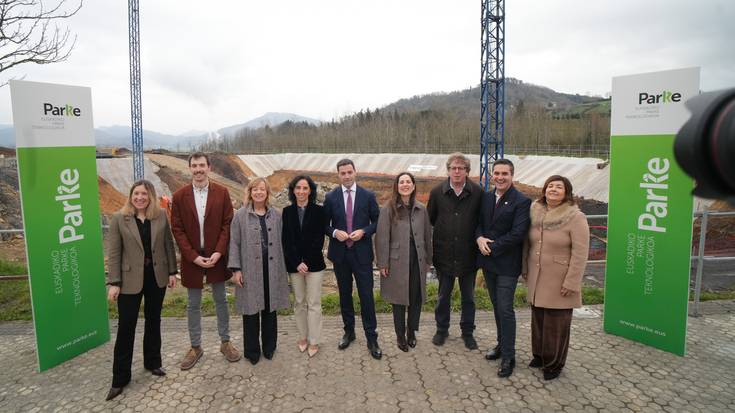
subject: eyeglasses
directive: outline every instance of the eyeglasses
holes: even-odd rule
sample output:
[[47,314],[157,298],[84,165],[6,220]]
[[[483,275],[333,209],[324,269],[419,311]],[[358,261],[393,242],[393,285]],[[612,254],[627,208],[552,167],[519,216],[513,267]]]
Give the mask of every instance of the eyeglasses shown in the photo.
[[462,166],[460,167],[449,167],[448,170],[453,171],[462,171],[466,170],[466,167]]

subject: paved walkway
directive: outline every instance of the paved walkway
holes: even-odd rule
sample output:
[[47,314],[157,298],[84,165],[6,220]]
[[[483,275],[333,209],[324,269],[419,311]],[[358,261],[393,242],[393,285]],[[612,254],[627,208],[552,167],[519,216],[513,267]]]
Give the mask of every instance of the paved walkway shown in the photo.
[[[385,357],[379,362],[369,357],[362,335],[344,352],[335,347],[342,330],[339,317],[325,318],[323,350],[312,360],[296,349],[295,325],[291,317],[279,317],[279,348],[272,362],[264,359],[254,367],[244,361],[230,364],[219,353],[214,318],[204,320],[204,356],[193,369],[182,373],[176,366],[188,343],[185,320],[168,318],[163,321],[164,340],[163,354],[167,377],[156,378],[142,368],[141,334],[137,338],[132,381],[121,396],[111,402],[103,401],[111,381],[112,342],[41,374],[37,373],[32,326],[29,322],[0,323],[0,412],[69,411],[169,411],[179,413],[193,411],[312,412],[368,411],[372,412],[425,411],[447,412],[460,411],[695,411],[718,412],[735,411],[735,301],[703,303],[703,318],[689,318],[688,355],[682,358],[602,332],[599,306],[591,308],[588,314],[574,319],[567,368],[558,380],[546,383],[538,370],[525,367],[530,359],[530,310],[519,310],[518,365],[510,380],[496,377],[496,363],[484,360],[482,351],[496,334],[487,312],[478,314],[476,335],[482,350],[465,350],[457,328],[458,317],[454,314],[450,340],[441,348],[429,343],[433,332],[432,314],[423,313],[418,347],[405,354],[396,348],[390,315],[379,315],[379,334]],[[233,318],[231,324],[235,343],[242,348],[241,320]]]

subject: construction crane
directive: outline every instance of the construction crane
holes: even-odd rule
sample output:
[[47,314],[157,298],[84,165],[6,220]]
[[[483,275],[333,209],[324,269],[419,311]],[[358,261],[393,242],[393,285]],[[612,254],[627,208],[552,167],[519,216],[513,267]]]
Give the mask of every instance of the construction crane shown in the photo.
[[139,18],[139,4],[138,0],[128,0],[129,10],[129,44],[130,76],[131,118],[132,144],[134,180],[144,179],[143,139],[142,118],[141,88],[140,65],[140,41]]
[[504,31],[505,27],[504,20],[505,15],[504,6],[504,0],[482,0],[481,27],[481,112],[480,139],[481,143],[480,162],[480,177],[485,190],[489,189],[491,170],[493,163],[504,156],[504,109],[505,105],[504,82]]

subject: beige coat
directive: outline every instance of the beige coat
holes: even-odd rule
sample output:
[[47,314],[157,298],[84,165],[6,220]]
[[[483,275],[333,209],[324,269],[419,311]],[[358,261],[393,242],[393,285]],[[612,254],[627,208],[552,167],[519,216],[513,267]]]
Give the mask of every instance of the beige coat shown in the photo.
[[[108,267],[107,284],[121,282],[120,293],[125,294],[136,294],[141,292],[144,282],[144,262],[145,254],[139,231],[134,217],[117,212],[112,216],[107,237]],[[154,271],[157,285],[162,288],[168,284],[168,276],[177,273],[177,265],[171,230],[165,212],[161,211],[157,218],[151,220],[151,246]]]
[[[528,302],[537,307],[560,309],[578,308],[582,306],[581,294],[582,279],[586,265],[589,247],[589,227],[585,215],[574,205],[564,204],[547,211],[546,206],[536,201],[531,205],[531,227],[524,247],[523,274],[527,277],[528,291]],[[563,287],[575,292],[565,298],[560,292]]]
[[389,268],[389,277],[381,277],[381,295],[384,300],[392,304],[409,305],[410,237],[409,230],[412,225],[414,239],[416,246],[419,268],[420,283],[422,292],[422,303],[426,301],[426,274],[432,262],[432,239],[431,226],[426,207],[416,200],[410,219],[405,207],[399,205],[397,218],[394,223],[392,219],[393,212],[388,204],[381,209],[378,221],[375,239],[375,247],[376,259],[378,268]]
[[270,206],[266,212],[265,218],[268,231],[268,256],[263,258],[261,247],[261,229],[259,217],[253,210],[252,205],[243,205],[235,214],[231,223],[228,268],[237,268],[241,270],[243,275],[243,288],[235,287],[235,307],[240,314],[247,315],[256,314],[265,309],[264,285],[263,280],[263,259],[268,259],[268,275],[270,308],[266,310],[270,312],[289,307],[289,294],[288,275],[286,269],[281,240],[282,228],[281,212]]

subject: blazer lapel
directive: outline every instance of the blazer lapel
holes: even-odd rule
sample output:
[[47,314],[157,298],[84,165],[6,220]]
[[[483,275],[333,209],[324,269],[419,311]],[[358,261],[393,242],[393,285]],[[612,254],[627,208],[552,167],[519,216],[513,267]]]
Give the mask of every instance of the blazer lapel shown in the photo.
[[311,213],[313,209],[312,204],[308,203],[306,207],[304,212],[303,225],[299,225],[298,216],[298,205],[296,212],[296,228],[299,228],[299,233],[303,232],[306,228],[304,227],[311,221],[309,221]]
[[215,202],[214,198],[215,192],[215,190],[210,180],[208,189],[207,200],[205,208],[204,222],[205,228],[206,226],[206,220],[209,215],[211,210],[214,206]]
[[[339,212],[343,222],[344,222],[345,227],[346,229],[346,207],[344,199],[344,193],[341,185],[336,189],[337,193],[337,202],[339,206]],[[354,198],[353,200],[353,206],[354,204]]]
[[137,224],[134,220],[138,218],[130,216],[125,216],[124,219],[127,228],[129,232],[130,237],[133,238],[142,251],[144,250],[142,242],[140,237],[140,233],[138,229]]
[[193,188],[193,184],[189,184],[185,193],[185,201],[188,206],[190,210],[193,214],[186,214],[193,217],[194,222],[196,222],[198,227],[197,211],[195,202],[194,197]]
[[157,238],[157,235],[162,224],[162,214],[159,214],[159,216],[151,221],[151,246],[152,250]]

